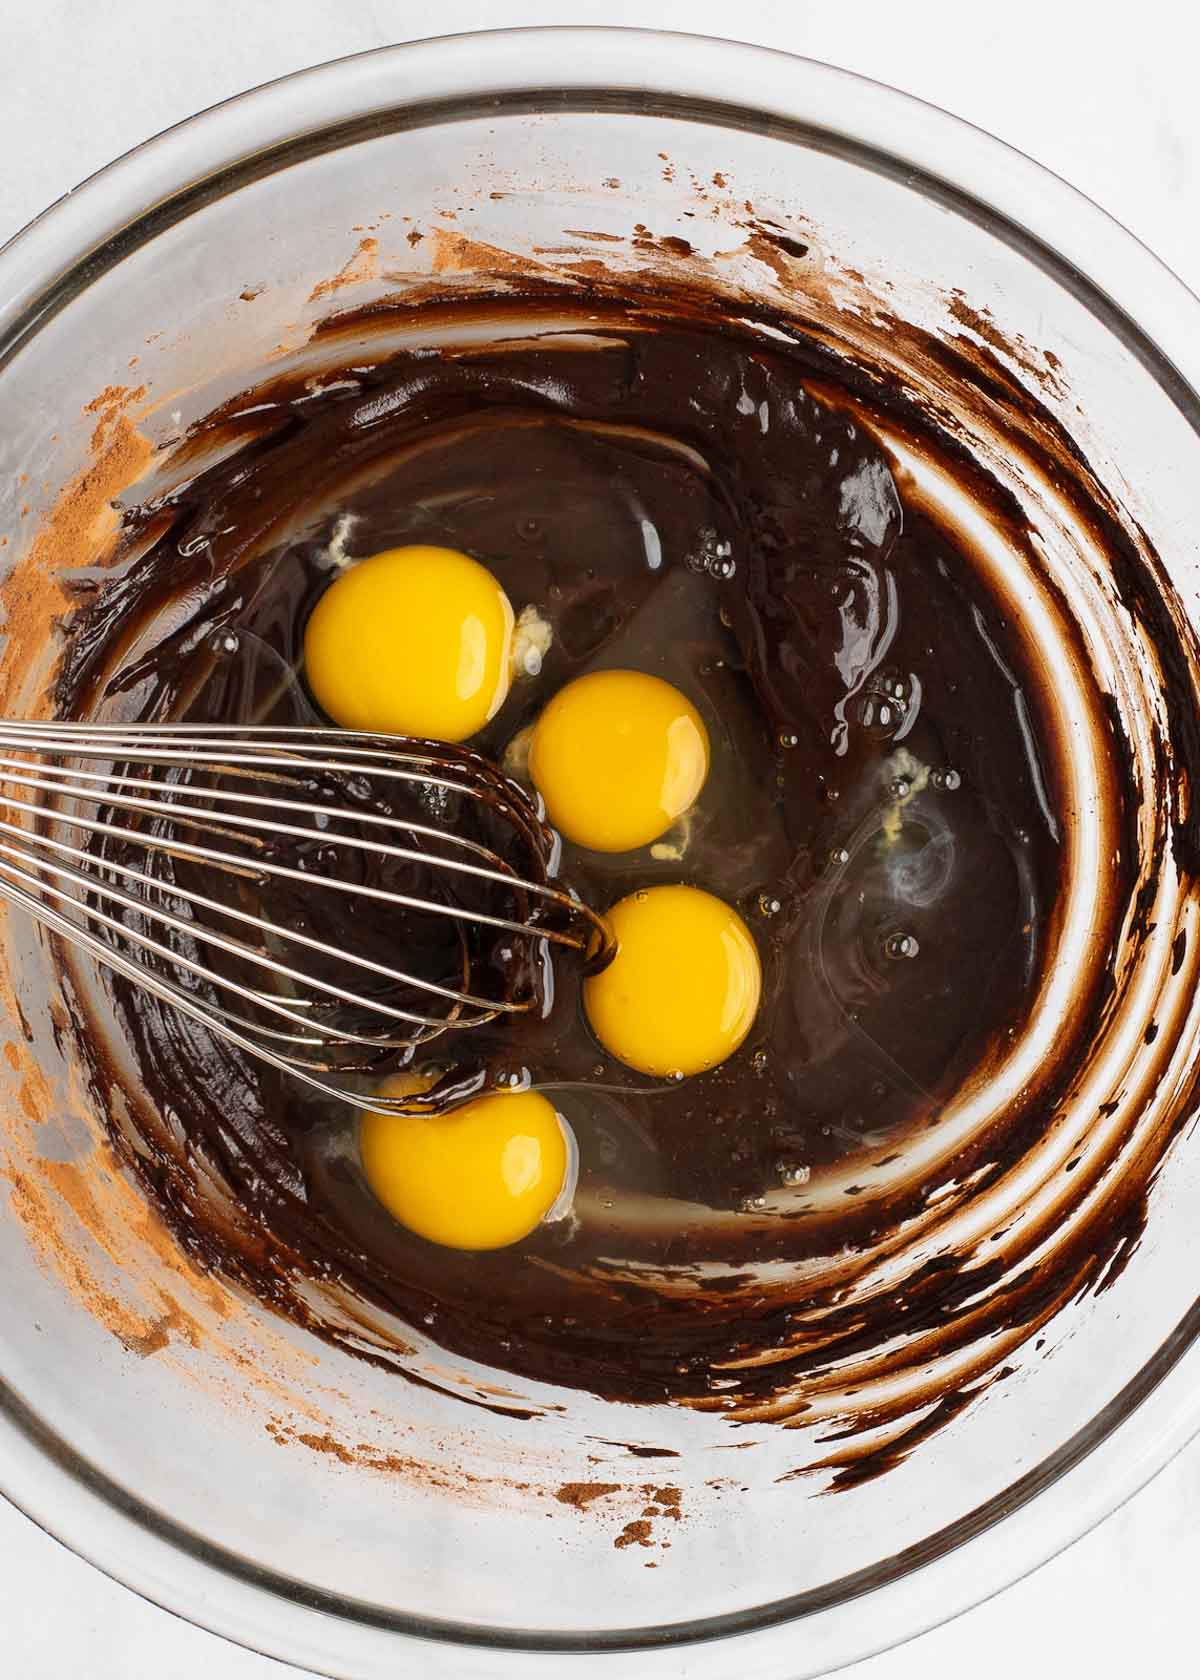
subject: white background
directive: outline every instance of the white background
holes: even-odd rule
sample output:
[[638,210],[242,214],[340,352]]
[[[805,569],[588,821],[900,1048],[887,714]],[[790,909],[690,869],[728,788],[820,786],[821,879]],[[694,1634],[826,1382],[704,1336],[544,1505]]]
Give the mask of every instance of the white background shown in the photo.
[[[323,59],[392,41],[477,28],[540,23],[636,24],[727,35],[824,59],[901,87],[966,117],[1026,151],[1092,196],[1200,291],[1200,121],[1195,72],[1200,27],[1187,0],[1006,0],[976,8],[957,0],[735,0],[640,0],[581,4],[568,0],[374,0],[0,0],[0,240],[101,164],[154,132],[234,92]],[[1143,1674],[1159,1680],[1196,1680],[1192,1627],[1200,1568],[1200,1443],[1195,1443],[1121,1512],[1027,1581],[942,1629],[845,1672],[848,1680],[1011,1680],[1015,1668],[1038,1680],[1061,1672],[1108,1680]],[[284,1680],[301,1672],[237,1649],[148,1605],[77,1560],[0,1499],[0,1673],[19,1680]]]

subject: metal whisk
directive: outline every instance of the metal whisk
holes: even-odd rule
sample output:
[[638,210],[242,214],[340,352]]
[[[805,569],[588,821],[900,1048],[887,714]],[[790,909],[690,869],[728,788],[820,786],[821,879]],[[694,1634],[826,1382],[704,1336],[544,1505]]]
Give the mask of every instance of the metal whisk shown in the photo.
[[[0,723],[0,728],[0,894],[122,976],[242,1050],[329,1096],[361,1106],[365,1097],[344,1076],[378,1072],[438,1035],[548,1008],[553,996],[552,948],[567,948],[602,963],[612,946],[603,920],[555,880],[560,842],[523,789],[470,749],[338,730],[195,724]],[[370,1096],[371,1107],[421,1108],[421,1099]]]

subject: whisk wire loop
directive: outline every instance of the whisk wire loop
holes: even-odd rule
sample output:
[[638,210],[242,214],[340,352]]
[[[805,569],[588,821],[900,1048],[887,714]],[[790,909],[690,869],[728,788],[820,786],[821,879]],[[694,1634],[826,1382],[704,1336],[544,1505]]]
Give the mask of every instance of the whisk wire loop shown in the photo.
[[[335,1099],[361,1106],[364,1081],[438,1036],[545,1009],[552,994],[551,949],[574,950],[590,963],[606,960],[612,941],[603,920],[557,880],[559,840],[525,790],[468,747],[301,726],[0,721],[0,895],[120,976],[238,1049]],[[371,1096],[371,1106],[411,1110],[425,1100]]]

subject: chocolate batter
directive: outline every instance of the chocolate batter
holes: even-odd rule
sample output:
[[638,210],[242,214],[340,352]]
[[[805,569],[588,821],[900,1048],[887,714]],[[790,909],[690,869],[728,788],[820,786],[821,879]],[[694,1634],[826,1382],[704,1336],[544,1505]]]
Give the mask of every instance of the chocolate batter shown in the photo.
[[[681,1399],[749,1414],[820,1375],[905,1327],[940,1332],[942,1350],[980,1334],[974,1302],[989,1278],[934,1258],[871,1307],[839,1307],[839,1284],[805,1282],[808,1264],[837,1251],[861,1268],[936,1187],[918,1174],[882,1197],[863,1190],[939,1124],[946,1104],[1020,1034],[1040,984],[1061,895],[1065,803],[1044,682],[1027,638],[963,544],[909,495],[881,433],[895,427],[937,452],[1005,525],[1015,512],[904,400],[801,333],[784,340],[680,301],[634,307],[596,297],[574,319],[534,295],[461,308],[447,302],[428,313],[449,344],[351,356],[335,379],[267,383],[202,422],[175,461],[179,487],[125,511],[123,557],[71,620],[57,696],[62,715],[312,722],[319,716],[304,689],[300,650],[306,616],[341,561],[414,541],[462,548],[491,568],[517,609],[534,606],[554,632],[539,675],[522,678],[475,747],[518,764],[521,733],[560,685],[587,670],[619,665],[659,673],[689,695],[709,727],[713,772],[696,810],[656,853],[602,856],[565,847],[562,875],[600,910],[635,887],[684,879],[738,906],[765,960],[765,1000],[748,1042],[723,1067],[674,1087],[632,1075],[602,1054],[581,1015],[577,970],[560,958],[555,1006],[545,1018],[430,1045],[417,1062],[437,1073],[529,1069],[571,1122],[582,1154],[575,1215],[498,1254],[464,1254],[430,1246],[396,1225],[370,1197],[357,1162],[353,1115],[240,1058],[122,981],[108,981],[113,1020],[132,1048],[141,1081],[111,1125],[134,1167],[192,1252],[325,1335],[359,1348],[345,1309],[371,1330],[371,1356],[404,1369],[405,1325],[481,1362],[630,1400]],[[1081,979],[1076,1011],[1037,1092],[955,1163],[955,1175],[997,1173],[1032,1144],[1082,1064],[1109,985],[1101,972]],[[1136,880],[1135,794],[1113,743],[1114,811],[1126,842],[1111,867],[1114,904]],[[984,1329],[1040,1321],[1037,1278],[1009,1287]],[[1103,1248],[1093,1227],[1064,1263],[1075,1282],[1093,1274]],[[100,1013],[82,1032],[94,1068],[110,1065]],[[850,1175],[833,1208],[813,1187]]]

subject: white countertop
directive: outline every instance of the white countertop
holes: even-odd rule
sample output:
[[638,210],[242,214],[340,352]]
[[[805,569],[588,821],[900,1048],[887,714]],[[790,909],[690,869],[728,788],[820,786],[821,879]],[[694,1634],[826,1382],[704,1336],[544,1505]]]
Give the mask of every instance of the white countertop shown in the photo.
[[[284,72],[385,42],[476,28],[549,23],[639,24],[735,36],[833,62],[918,94],[998,134],[1087,191],[1200,291],[1200,112],[1194,79],[1200,24],[1181,0],[1142,0],[1133,8],[1069,0],[1014,0],[975,10],[956,0],[868,0],[816,6],[809,0],[600,0],[286,0],[1,0],[0,240],[68,188],[127,147],[212,102]],[[1198,1668],[1190,1626],[1200,1569],[1200,1444],[1198,1440],[1117,1514],[1035,1575],[944,1628],[844,1672],[849,1680],[1010,1679],[1016,1664],[1037,1680],[1061,1671],[1106,1680],[1141,1672],[1160,1680],[1193,1680]],[[280,1680],[302,1672],[237,1649],[151,1606],[81,1562],[0,1499],[1,1671],[15,1680]]]

